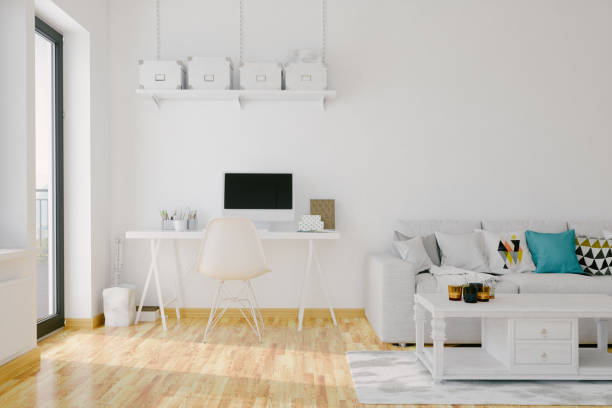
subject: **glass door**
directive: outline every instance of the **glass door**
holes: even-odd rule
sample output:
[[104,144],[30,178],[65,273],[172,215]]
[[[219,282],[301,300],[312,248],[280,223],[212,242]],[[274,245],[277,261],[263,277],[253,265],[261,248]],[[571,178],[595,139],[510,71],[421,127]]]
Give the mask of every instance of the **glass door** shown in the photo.
[[63,130],[62,81],[62,35],[37,17],[35,35],[35,137],[36,229],[36,241],[40,251],[37,261],[37,330],[39,338],[59,328],[64,325],[63,284],[63,213],[62,200],[63,194],[62,183],[63,175],[62,168],[63,146],[62,142]]

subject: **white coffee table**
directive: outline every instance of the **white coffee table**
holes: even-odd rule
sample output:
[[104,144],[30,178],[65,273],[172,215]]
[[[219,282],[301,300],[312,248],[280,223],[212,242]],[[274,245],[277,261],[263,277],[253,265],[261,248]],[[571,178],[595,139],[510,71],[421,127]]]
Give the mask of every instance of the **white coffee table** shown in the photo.
[[[523,294],[518,295],[500,294],[489,302],[470,304],[460,301],[449,301],[445,294],[415,294],[416,355],[431,373],[434,381],[475,379],[490,380],[521,380],[525,379],[540,380],[612,380],[612,354],[607,352],[608,340],[608,320],[612,320],[612,297],[603,295]],[[481,347],[466,347],[444,348],[446,321],[450,318],[480,318],[482,323]],[[579,348],[578,318],[594,318],[597,324],[598,338],[597,348]],[[433,348],[424,348],[424,329],[427,311],[431,316]]]

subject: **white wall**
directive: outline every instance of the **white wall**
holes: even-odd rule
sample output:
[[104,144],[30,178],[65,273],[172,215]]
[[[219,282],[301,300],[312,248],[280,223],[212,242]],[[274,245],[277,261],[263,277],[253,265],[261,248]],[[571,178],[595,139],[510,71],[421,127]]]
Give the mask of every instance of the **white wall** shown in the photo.
[[33,65],[34,57],[33,44],[34,22],[33,3],[29,1],[7,0],[0,3],[0,52],[2,56],[0,62],[0,146],[0,248],[26,248],[34,245],[35,216],[34,211],[35,196],[33,159],[34,155],[34,76]]
[[[33,248],[35,241],[35,226],[34,203],[35,198],[34,167],[34,8],[32,0],[3,0],[0,4],[0,86],[0,170],[0,250],[6,248]],[[36,347],[35,260],[31,255],[8,260],[0,255],[0,308],[3,312],[0,318],[0,365]]]
[[109,7],[106,0],[77,1],[73,0],[36,0],[37,14],[64,35],[64,180],[65,252],[65,315],[69,318],[89,318],[102,312],[101,291],[109,283],[110,239],[109,218],[110,195],[110,139],[109,135],[108,14]]
[[[336,198],[337,227],[344,233],[340,242],[320,244],[322,262],[327,268],[335,302],[340,307],[363,307],[364,258],[367,252],[389,249],[392,226],[397,218],[500,218],[598,218],[609,216],[612,132],[612,3],[606,0],[465,0],[461,1],[395,0],[329,0],[329,83],[339,94],[326,113],[308,104],[250,104],[241,112],[230,104],[203,102],[168,102],[157,112],[152,102],[136,97],[137,59],[154,57],[153,1],[110,1],[112,235],[118,235],[130,228],[158,228],[158,209],[188,205],[197,208],[206,220],[221,213],[222,172],[229,170],[263,171],[290,170],[295,174],[297,214],[307,213],[309,198]],[[238,62],[238,1],[162,0],[162,53],[165,58],[182,58],[189,55],[228,55]],[[318,1],[247,0],[246,59],[284,60],[292,48],[319,47]],[[274,272],[257,280],[256,288],[263,307],[296,307],[306,248],[296,243],[269,242],[264,245]],[[149,259],[146,242],[127,243],[124,280],[142,285]],[[186,276],[186,300],[189,307],[209,307],[213,291],[210,282],[194,273]],[[180,248],[183,264],[195,255],[195,244],[183,243]],[[162,247],[162,267],[172,266],[169,248]],[[312,305],[322,305],[314,287],[309,295]]]
[[[85,317],[95,316],[102,312],[101,291],[109,285],[110,277],[110,150],[111,141],[109,134],[110,105],[109,94],[109,4],[107,0],[90,0],[86,2],[79,0],[54,0],[61,8],[65,10],[89,32],[89,94],[88,107],[90,140],[88,154],[90,177],[89,203],[91,228],[89,238],[89,244],[91,271],[91,295],[88,300],[91,305],[91,314]],[[81,167],[74,167],[75,173],[80,171]],[[81,311],[75,309],[74,316]]]

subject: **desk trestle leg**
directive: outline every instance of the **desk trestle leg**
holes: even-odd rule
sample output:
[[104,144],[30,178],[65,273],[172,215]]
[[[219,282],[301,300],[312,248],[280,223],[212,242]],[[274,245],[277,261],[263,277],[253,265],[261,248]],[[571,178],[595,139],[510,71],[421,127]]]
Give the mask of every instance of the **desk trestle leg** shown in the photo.
[[308,246],[306,268],[304,274],[301,291],[299,312],[298,317],[298,331],[301,331],[303,326],[303,319],[305,304],[306,287],[308,283],[313,262],[315,263],[321,286],[332,318],[333,324],[337,326],[337,322],[328,289],[326,280],[319,260],[314,247],[314,242],[311,238],[308,242]]

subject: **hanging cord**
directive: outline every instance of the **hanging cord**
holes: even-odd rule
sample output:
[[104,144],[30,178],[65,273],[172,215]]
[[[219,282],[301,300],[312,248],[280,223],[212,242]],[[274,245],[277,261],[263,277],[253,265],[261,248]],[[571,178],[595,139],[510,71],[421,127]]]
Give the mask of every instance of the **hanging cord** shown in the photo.
[[322,40],[321,49],[321,58],[324,65],[327,61],[326,55],[327,47],[327,0],[321,0],[321,42]]
[[161,59],[161,43],[160,22],[160,0],[155,0],[155,4],[156,24],[156,59],[159,60]]
[[121,282],[121,275],[123,268],[123,240],[120,238],[115,238],[114,243],[114,247],[115,255],[113,265],[113,270],[112,282],[114,287],[118,287]]
[[243,65],[244,45],[244,9],[245,3],[244,5],[245,0],[240,0],[239,23],[240,26],[239,35],[240,46],[239,51],[239,66]]

